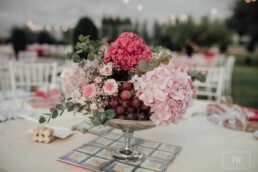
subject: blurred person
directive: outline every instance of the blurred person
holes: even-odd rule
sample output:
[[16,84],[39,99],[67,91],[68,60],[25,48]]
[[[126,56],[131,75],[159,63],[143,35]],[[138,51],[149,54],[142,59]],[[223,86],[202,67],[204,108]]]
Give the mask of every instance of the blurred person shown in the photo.
[[186,53],[188,56],[189,57],[191,57],[195,51],[196,53],[198,49],[198,47],[191,39],[187,39],[184,44],[184,49]]

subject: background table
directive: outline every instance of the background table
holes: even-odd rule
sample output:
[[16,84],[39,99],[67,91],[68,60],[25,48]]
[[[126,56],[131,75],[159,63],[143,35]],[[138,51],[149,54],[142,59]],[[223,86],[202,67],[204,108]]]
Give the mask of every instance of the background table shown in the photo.
[[[214,125],[206,121],[205,115],[199,114],[178,124],[167,127],[158,127],[143,131],[135,132],[135,136],[141,138],[170,144],[174,144],[182,146],[182,150],[167,170],[168,172],[172,171],[179,172],[231,172],[235,171],[248,172],[258,172],[258,140],[255,139],[252,133],[237,132],[225,129],[221,126]],[[73,172],[86,171],[81,169],[58,162],[57,161],[58,157],[83,144],[98,137],[92,134],[83,134],[77,130],[73,135],[64,140],[58,139],[49,144],[34,143],[31,139],[31,135],[27,131],[40,125],[27,120],[16,119],[18,120],[12,120],[6,123],[0,123],[1,127],[0,134],[0,172],[60,172],[68,171]],[[78,114],[75,118],[68,113],[65,113],[64,116],[56,120],[52,120],[50,124],[54,125],[71,127],[73,125],[81,121],[84,118]],[[226,156],[227,154],[232,153],[242,152],[240,159],[242,163],[250,163],[250,168],[244,169],[239,169],[244,165],[230,164],[232,160],[226,158],[235,158]],[[186,113],[189,115],[196,112],[204,111],[207,102],[196,101],[195,105]],[[121,133],[118,129],[111,132]],[[250,159],[242,155],[250,155]],[[233,167],[231,168],[224,168],[226,167]]]

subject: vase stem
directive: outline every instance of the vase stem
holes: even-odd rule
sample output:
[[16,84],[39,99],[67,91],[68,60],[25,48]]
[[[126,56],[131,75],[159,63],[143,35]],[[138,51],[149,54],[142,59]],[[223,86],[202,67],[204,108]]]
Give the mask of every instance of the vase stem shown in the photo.
[[133,136],[134,131],[129,129],[125,129],[124,128],[123,133],[125,140],[125,144],[124,148],[125,152],[124,153],[128,155],[131,154],[132,151],[131,140]]

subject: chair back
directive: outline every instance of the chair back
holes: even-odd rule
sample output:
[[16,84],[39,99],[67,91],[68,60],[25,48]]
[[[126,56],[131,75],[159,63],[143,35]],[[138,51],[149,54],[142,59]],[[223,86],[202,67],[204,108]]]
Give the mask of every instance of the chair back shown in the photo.
[[18,56],[18,60],[22,62],[36,62],[37,60],[37,53],[33,51],[19,51]]
[[16,99],[16,91],[19,86],[27,91],[31,91],[33,87],[49,86],[51,84],[55,84],[56,82],[56,74],[57,66],[56,62],[50,63],[35,63],[15,62],[10,62],[9,65],[9,69],[11,82],[12,94],[13,98]]
[[196,91],[196,97],[199,98],[206,98],[211,101],[221,102],[222,101],[222,97],[224,80],[224,75],[225,71],[224,67],[197,67],[193,68],[189,68],[188,70],[190,70],[200,72],[206,75],[206,81],[203,83],[199,81],[195,81],[194,80],[193,85]]

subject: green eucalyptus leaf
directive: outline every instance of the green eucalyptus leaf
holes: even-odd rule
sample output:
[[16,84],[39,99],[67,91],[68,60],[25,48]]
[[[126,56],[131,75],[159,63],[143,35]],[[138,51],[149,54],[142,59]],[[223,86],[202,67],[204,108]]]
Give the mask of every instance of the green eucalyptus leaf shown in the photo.
[[87,134],[89,131],[89,129],[85,128],[83,128],[82,131],[83,134]]
[[172,55],[168,55],[164,58],[169,61],[170,60],[172,59]]
[[50,108],[50,112],[52,113],[52,117],[53,119],[57,117],[58,116],[58,112],[56,108]]
[[83,49],[79,49],[75,52],[78,54],[82,53],[83,51]]
[[105,114],[107,115],[105,115],[107,119],[112,119],[116,116],[115,111],[114,109],[107,109],[106,111],[105,109]]
[[82,42],[86,40],[86,37],[82,36],[84,35],[79,35],[78,39],[79,39],[80,42]]
[[72,57],[74,63],[79,63],[81,60],[80,56],[78,54],[74,54]]
[[61,110],[63,110],[65,107],[61,104],[57,104],[56,107],[56,109]]
[[142,60],[138,63],[138,67],[140,72],[144,72],[144,73],[148,71],[148,64],[146,60]]
[[63,109],[59,115],[60,116],[63,114],[65,109]]
[[95,59],[94,54],[88,54],[87,59],[91,61],[95,61],[93,60]]
[[41,124],[46,122],[46,121],[45,117],[41,116],[40,115],[39,122]]
[[155,63],[149,63],[148,66],[148,71],[150,71],[154,70],[155,67]]
[[72,102],[66,102],[65,107],[66,105],[66,109],[68,109],[72,107],[73,105],[74,107],[74,103]]

